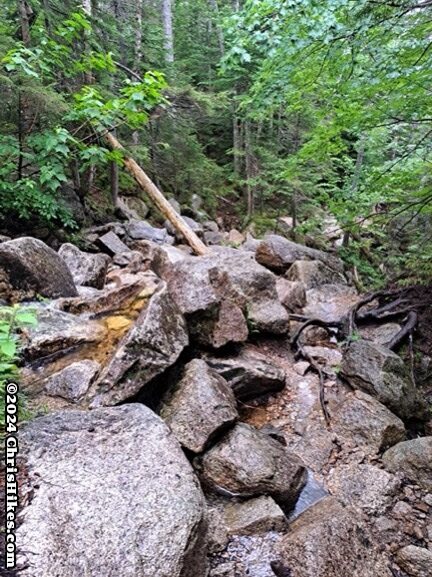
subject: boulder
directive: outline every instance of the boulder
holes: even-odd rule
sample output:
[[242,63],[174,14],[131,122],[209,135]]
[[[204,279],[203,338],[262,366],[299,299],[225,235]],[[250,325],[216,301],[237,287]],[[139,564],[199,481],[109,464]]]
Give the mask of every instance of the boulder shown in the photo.
[[160,414],[182,446],[195,453],[201,453],[215,436],[231,426],[238,418],[235,398],[232,390],[224,379],[211,369],[203,360],[196,359],[186,365],[182,379],[167,395],[163,400]]
[[315,288],[327,284],[346,284],[346,281],[343,275],[339,272],[325,265],[322,261],[314,260],[307,261],[299,260],[300,261],[295,261],[288,271],[286,275],[287,280],[294,282],[301,282],[308,289]]
[[33,495],[21,514],[21,522],[17,531],[18,561],[22,577],[81,577],[86,574],[95,577],[155,577],[201,577],[206,574],[205,549],[205,501],[192,470],[175,439],[161,419],[143,405],[137,404],[88,412],[65,411],[31,421],[20,433],[20,452],[26,463],[29,473],[27,492]]
[[[288,328],[288,314],[284,308],[279,302],[276,290],[276,277],[271,273],[256,263],[252,253],[229,248],[215,247],[210,255],[203,257],[190,257],[174,265],[170,270],[166,271],[169,289],[173,297],[184,314],[188,315],[206,311],[214,311],[222,301],[231,301],[244,310],[248,311],[251,322],[257,330],[268,332],[276,330],[279,335],[281,331],[286,332]],[[266,319],[266,310],[268,315]]]
[[345,395],[341,402],[331,411],[333,427],[336,433],[343,437],[354,439],[356,444],[360,446],[369,446],[375,452],[380,452],[396,444],[405,439],[406,433],[404,422],[373,397],[361,391],[354,391]]
[[100,370],[100,365],[98,362],[89,360],[75,362],[48,378],[45,384],[45,389],[48,394],[52,396],[58,396],[68,401],[77,402],[86,394],[92,382]]
[[409,545],[404,547],[397,552],[395,558],[398,565],[404,571],[411,577],[432,577],[432,551],[424,548],[413,545]]
[[432,436],[418,438],[399,443],[386,451],[383,456],[383,461],[385,468],[394,473],[400,472],[407,478],[421,486],[428,491],[432,491]]
[[341,369],[341,373],[353,387],[361,389],[375,397],[382,403],[392,410],[395,414],[405,419],[415,416],[420,407],[417,397],[415,386],[410,377],[409,372],[401,358],[389,349],[381,345],[362,340],[352,343],[344,354]]
[[287,520],[282,510],[272,498],[267,496],[263,496],[236,503],[228,504],[224,510],[224,520],[229,534],[234,535],[251,535],[265,533],[269,531],[282,530],[287,527]]
[[81,225],[85,222],[86,218],[85,210],[78,194],[72,181],[61,183],[60,188],[58,192],[58,198],[63,206],[69,211],[72,217],[77,223]]
[[368,464],[350,464],[340,466],[332,470],[327,481],[327,485],[332,495],[338,498],[344,505],[359,509],[369,515],[380,515],[385,513],[390,507],[397,492],[400,487],[400,482],[398,478],[375,466]]
[[296,261],[303,260],[321,261],[330,268],[341,273],[343,272],[343,264],[338,258],[321,251],[304,246],[291,241],[281,236],[270,234],[260,243],[256,251],[256,259],[259,263],[276,272],[283,273],[287,271]]
[[276,367],[268,361],[264,355],[245,351],[236,357],[212,357],[210,356],[206,358],[207,363],[225,379],[233,390],[236,398],[242,401],[247,401],[266,394],[281,391],[285,385],[285,374],[283,370]]
[[170,236],[165,228],[160,229],[153,227],[144,221],[132,220],[125,225],[126,234],[133,240],[148,240],[156,243],[157,244],[174,244],[174,237]]
[[110,231],[97,238],[96,244],[105,252],[111,256],[127,252],[129,249],[127,245],[123,242],[115,232]]
[[291,524],[289,532],[278,546],[279,557],[272,565],[277,576],[304,577],[392,577],[387,561],[374,542],[370,533],[357,511],[344,507],[332,496],[322,500],[306,511]]
[[59,310],[40,307],[36,307],[37,325],[28,330],[28,338],[23,348],[23,356],[28,361],[39,360],[56,353],[60,353],[64,355],[85,345],[101,343],[107,335],[106,327],[99,322],[81,318],[76,316]]
[[291,507],[297,498],[306,480],[306,471],[300,460],[289,453],[278,441],[246,424],[238,424],[229,432],[211,449],[195,462],[200,471],[203,482],[212,489],[228,496],[240,496],[244,497],[271,494],[277,502],[285,507]]
[[58,252],[59,256],[65,261],[72,274],[74,281],[76,285],[87,286],[93,287],[98,289],[102,289],[104,285],[107,271],[110,260],[108,256],[103,254],[97,254],[85,253],[72,244],[66,243],[61,246]]
[[89,393],[92,407],[112,405],[128,399],[140,391],[144,385],[173,365],[189,341],[185,321],[183,316],[168,292],[164,282],[142,311],[133,326],[123,338],[110,361],[103,371],[99,379]]
[[298,313],[306,304],[306,286],[301,282],[295,282],[287,280],[282,277],[277,279],[276,286],[278,297],[283,306],[291,313]]
[[40,240],[29,237],[25,237],[0,243],[0,268],[11,290],[10,294],[0,295],[5,298],[30,298],[36,295],[52,298],[77,296],[77,290],[71,272],[66,264],[57,253]]

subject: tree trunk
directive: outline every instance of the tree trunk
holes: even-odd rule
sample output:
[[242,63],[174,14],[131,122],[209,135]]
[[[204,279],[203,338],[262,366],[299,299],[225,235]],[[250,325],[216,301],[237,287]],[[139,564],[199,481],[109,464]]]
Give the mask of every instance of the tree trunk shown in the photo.
[[253,154],[252,145],[252,141],[251,126],[249,121],[245,121],[245,137],[244,135],[245,148],[246,193],[247,201],[247,215],[249,218],[254,214],[255,206],[255,196],[254,185],[251,181],[256,175],[256,162]]
[[149,196],[153,203],[160,211],[163,216],[168,219],[175,229],[184,237],[196,254],[200,255],[204,255],[208,254],[208,249],[182,218],[174,209],[161,192],[138,164],[130,157],[125,152],[124,148],[113,134],[108,132],[102,135],[110,148],[114,150],[120,150],[124,152],[123,162],[126,168],[136,181],[142,190]]
[[135,16],[136,20],[135,43],[135,52],[134,63],[133,67],[135,72],[139,74],[141,70],[142,52],[142,40],[143,36],[142,29],[142,18],[143,4],[143,0],[136,0],[136,11]]
[[174,61],[174,47],[172,15],[172,0],[162,0],[162,13],[164,36],[165,60],[170,66]]
[[31,8],[27,3],[26,0],[18,0],[18,8],[20,17],[21,37],[23,42],[27,47],[30,43],[30,25],[29,18],[33,12]]
[[216,22],[216,26],[219,48],[221,57],[223,57],[225,53],[225,48],[224,35],[223,30],[220,24],[219,12],[219,8],[217,0],[209,0],[210,7],[214,13]]

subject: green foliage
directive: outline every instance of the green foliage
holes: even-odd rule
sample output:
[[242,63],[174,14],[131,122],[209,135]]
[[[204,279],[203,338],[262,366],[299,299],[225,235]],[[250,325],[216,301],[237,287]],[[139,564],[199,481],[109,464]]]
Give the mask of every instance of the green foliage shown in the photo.
[[[8,381],[17,382],[19,378],[19,371],[16,362],[18,357],[20,346],[20,340],[19,331],[27,327],[33,327],[37,324],[36,314],[32,309],[15,306],[12,307],[4,306],[0,308],[0,435],[4,434],[5,420],[5,388]],[[21,416],[25,414],[24,399],[20,394],[20,404]]]

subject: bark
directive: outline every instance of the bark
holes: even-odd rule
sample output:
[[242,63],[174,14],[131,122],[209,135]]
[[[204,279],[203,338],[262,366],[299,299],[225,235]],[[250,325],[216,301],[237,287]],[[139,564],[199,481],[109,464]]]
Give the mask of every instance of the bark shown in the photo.
[[256,176],[257,172],[256,161],[252,147],[252,131],[250,121],[245,121],[245,154],[246,186],[247,208],[247,216],[250,217],[254,214],[255,206],[255,185],[251,182]]
[[123,164],[136,181],[140,187],[150,198],[155,206],[159,209],[161,213],[186,240],[197,255],[204,255],[208,253],[208,249],[166,199],[162,193],[139,165],[130,157],[125,152],[124,148],[113,134],[106,132],[103,136],[109,147],[114,150],[120,150],[124,152]]
[[172,0],[162,0],[162,13],[164,36],[165,59],[168,65],[174,63],[174,46],[172,14]]
[[136,21],[135,44],[135,50],[134,65],[133,67],[135,72],[139,73],[141,69],[141,63],[143,55],[142,52],[142,41],[143,37],[142,30],[142,18],[143,4],[143,0],[136,0],[136,11],[135,15]]
[[23,42],[27,47],[30,43],[30,17],[33,13],[31,8],[25,0],[18,0],[18,7],[20,19],[21,37]]
[[242,171],[242,150],[243,146],[242,141],[242,126],[241,119],[234,113],[233,122],[233,157],[234,173],[238,176],[240,176]]

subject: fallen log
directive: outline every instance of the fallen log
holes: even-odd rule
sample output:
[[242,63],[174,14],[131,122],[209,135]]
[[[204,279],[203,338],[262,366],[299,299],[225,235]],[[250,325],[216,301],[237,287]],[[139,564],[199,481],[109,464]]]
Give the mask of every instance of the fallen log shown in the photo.
[[139,186],[148,196],[161,213],[185,239],[197,255],[206,255],[209,250],[167,200],[158,188],[134,159],[127,155],[125,149],[113,134],[109,132],[104,132],[102,136],[111,150],[120,150],[124,154],[122,160],[125,167],[134,178]]

